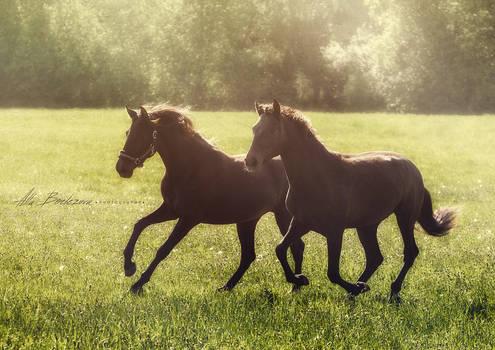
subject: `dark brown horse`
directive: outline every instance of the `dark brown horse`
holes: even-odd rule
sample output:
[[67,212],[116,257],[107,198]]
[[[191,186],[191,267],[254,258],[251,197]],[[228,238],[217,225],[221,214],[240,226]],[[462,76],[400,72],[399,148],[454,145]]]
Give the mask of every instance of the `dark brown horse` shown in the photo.
[[[388,152],[371,152],[354,155],[347,155],[327,150],[319,140],[303,115],[294,109],[280,105],[275,99],[272,105],[255,105],[260,117],[253,129],[254,138],[245,161],[248,168],[255,170],[261,168],[275,156],[281,156],[289,181],[290,187],[286,203],[289,211],[293,217],[289,230],[275,250],[284,270],[287,281],[296,285],[309,284],[305,275],[295,275],[287,263],[287,247],[312,229],[326,237],[328,249],[328,276],[331,282],[338,284],[353,296],[370,289],[365,283],[383,261],[377,240],[377,226],[391,214],[395,213],[404,243],[404,264],[398,276],[391,286],[391,301],[399,301],[399,293],[405,276],[419,252],[414,237],[414,227],[417,220],[428,234],[435,236],[445,235],[454,225],[455,210],[447,208],[442,208],[433,213],[430,195],[424,186],[421,174],[413,163],[399,154]],[[343,280],[338,272],[343,233],[345,228],[356,228],[366,256],[366,268],[355,285]]]
[[[141,232],[149,225],[175,219],[179,219],[170,236],[158,250],[155,258],[140,278],[131,288],[131,292],[139,292],[144,284],[148,282],[156,267],[191,229],[199,223],[220,224],[236,223],[241,247],[241,258],[240,265],[231,278],[220,290],[228,290],[232,289],[255,259],[254,236],[255,228],[260,217],[268,212],[273,212],[282,235],[287,231],[290,220],[290,215],[285,206],[285,199],[288,188],[288,182],[280,159],[270,160],[261,172],[255,174],[246,170],[243,162],[244,156],[229,156],[213,146],[195,132],[191,121],[183,110],[163,105],[154,108],[148,113],[142,106],[139,113],[128,108],[127,111],[132,120],[125,145],[119,156],[116,169],[120,176],[127,178],[131,177],[135,168],[142,166],[144,161],[156,152],[160,155],[166,168],[166,173],[161,182],[163,202],[160,207],[150,214],[137,221],[129,241],[124,251],[124,267],[126,276],[132,276],[136,270],[136,266],[132,259],[135,244]],[[295,263],[295,270],[300,273],[302,264],[304,244],[300,238],[291,245]]]

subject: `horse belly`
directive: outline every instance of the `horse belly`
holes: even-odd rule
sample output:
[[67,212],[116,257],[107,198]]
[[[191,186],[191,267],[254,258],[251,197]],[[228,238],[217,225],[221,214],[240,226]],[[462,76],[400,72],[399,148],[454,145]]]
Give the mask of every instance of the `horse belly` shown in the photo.
[[390,188],[386,198],[377,195],[373,192],[369,192],[364,196],[362,192],[358,197],[348,188],[343,188],[340,190],[321,191],[312,195],[307,193],[297,195],[293,192],[289,194],[286,205],[289,211],[296,219],[307,224],[314,231],[323,233],[333,229],[364,227],[379,223],[392,214],[400,201],[400,192]]
[[379,182],[367,188],[360,188],[360,191],[352,196],[352,202],[350,203],[346,227],[364,227],[379,223],[396,211],[399,206],[410,199],[412,194],[422,192],[423,185],[421,179],[413,181],[403,181],[397,178]]
[[358,212],[357,211],[353,213],[346,218],[346,222],[345,227],[348,228],[365,227],[377,224],[384,220],[393,213],[398,204],[399,203],[389,203],[389,205],[382,205],[384,203],[372,206],[371,205]]
[[238,186],[229,186],[216,190],[212,190],[209,195],[199,196],[198,201],[198,205],[202,214],[202,222],[216,224],[224,224],[250,221],[260,217],[266,213],[273,210],[277,204],[276,192],[267,185],[254,187],[250,186],[246,188],[240,185]]
[[209,205],[205,205],[203,211],[203,222],[214,224],[223,224],[243,222],[250,221],[260,217],[269,211],[273,209],[271,205],[263,205],[263,201],[256,203],[254,202],[242,201],[242,199],[229,200],[224,198],[220,198],[221,203],[210,203]]
[[165,192],[174,194],[174,207],[178,215],[190,217],[199,222],[213,224],[226,224],[242,222],[253,220],[278,207],[286,191],[286,178],[282,168],[277,173],[275,166],[282,167],[281,163],[271,162],[258,173],[250,173],[245,170],[243,161],[225,164],[210,171],[206,177],[204,173],[199,177],[180,186],[170,184]]

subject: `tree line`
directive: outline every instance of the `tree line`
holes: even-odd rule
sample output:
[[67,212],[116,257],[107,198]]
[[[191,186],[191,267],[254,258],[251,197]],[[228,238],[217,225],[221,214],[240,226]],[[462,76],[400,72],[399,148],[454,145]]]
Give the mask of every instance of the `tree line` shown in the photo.
[[0,106],[95,107],[165,101],[208,109],[250,109],[254,100],[268,100],[275,96],[282,102],[300,107],[333,110],[390,110],[404,112],[443,113],[478,113],[495,111],[495,2],[491,0],[313,0],[238,0],[224,1],[188,0],[91,0],[1,0],[0,27]]

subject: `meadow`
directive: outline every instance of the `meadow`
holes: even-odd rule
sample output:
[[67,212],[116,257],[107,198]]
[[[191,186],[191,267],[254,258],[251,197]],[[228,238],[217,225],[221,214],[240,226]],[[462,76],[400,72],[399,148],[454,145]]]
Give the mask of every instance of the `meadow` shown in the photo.
[[[0,115],[0,348],[102,348],[303,349],[438,349],[493,349],[495,336],[495,143],[495,115],[472,116],[306,113],[326,146],[339,152],[354,153],[372,150],[394,150],[412,159],[423,174],[425,184],[432,194],[434,206],[459,206],[458,227],[445,237],[431,237],[418,230],[415,237],[421,252],[405,281],[400,305],[388,304],[390,285],[402,266],[402,242],[394,217],[387,219],[379,228],[378,238],[385,261],[368,283],[372,290],[349,301],[343,289],[331,284],[326,277],[327,253],[324,238],[312,232],[304,237],[306,246],[303,270],[311,284],[292,295],[273,250],[281,238],[271,213],[262,218],[256,232],[256,260],[233,291],[220,293],[216,290],[226,282],[238,265],[240,250],[234,225],[196,227],[159,266],[141,296],[132,295],[127,290],[151,260],[174,226],[173,222],[155,225],[145,230],[138,241],[134,258],[137,265],[137,274],[129,279],[124,276],[122,251],[137,220],[161,204],[159,184],[165,169],[158,155],[151,159],[129,179],[121,179],[114,169],[118,153],[122,147],[130,121],[123,109],[46,110],[2,109]],[[255,112],[193,112],[191,117],[200,133],[228,154],[246,153],[251,141],[251,126],[256,120]],[[347,280],[355,280],[365,267],[364,254],[354,229],[345,232],[340,272]]]

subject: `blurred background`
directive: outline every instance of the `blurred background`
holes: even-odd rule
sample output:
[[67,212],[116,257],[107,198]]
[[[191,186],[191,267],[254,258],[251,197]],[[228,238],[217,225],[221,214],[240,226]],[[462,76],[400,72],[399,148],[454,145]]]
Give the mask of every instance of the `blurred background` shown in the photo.
[[282,103],[302,108],[341,111],[363,111],[384,110],[421,113],[495,113],[495,2],[491,0],[330,0],[323,1],[283,0],[264,1],[258,0],[207,1],[199,0],[70,0],[0,0],[0,107],[107,107],[168,101],[174,104],[186,104],[198,109],[251,109],[254,100],[266,101],[276,96]]

